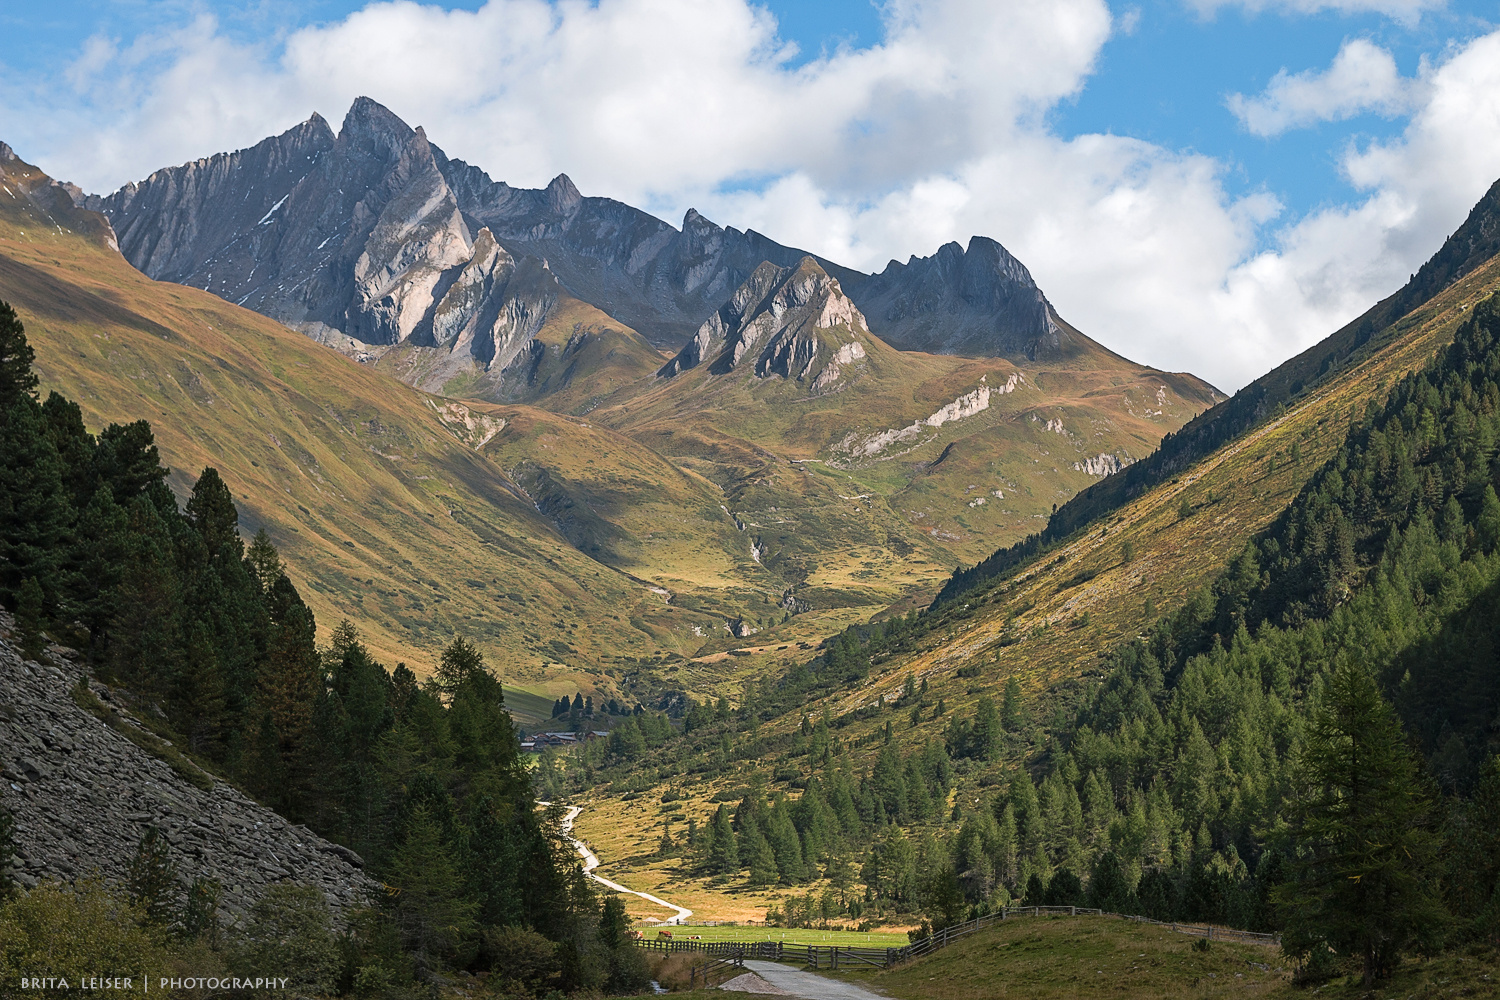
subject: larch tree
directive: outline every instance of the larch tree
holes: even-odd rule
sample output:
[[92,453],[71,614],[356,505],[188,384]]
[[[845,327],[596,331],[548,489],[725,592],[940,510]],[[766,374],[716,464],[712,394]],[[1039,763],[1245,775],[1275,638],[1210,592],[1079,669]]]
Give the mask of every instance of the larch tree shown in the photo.
[[1306,959],[1321,948],[1360,958],[1366,987],[1391,971],[1406,951],[1435,942],[1447,918],[1434,877],[1439,840],[1429,825],[1430,802],[1415,759],[1395,715],[1367,671],[1343,656],[1327,683],[1305,735],[1299,761],[1300,794],[1292,797],[1290,816],[1297,851],[1293,878],[1273,894],[1287,918],[1283,944],[1288,953]]

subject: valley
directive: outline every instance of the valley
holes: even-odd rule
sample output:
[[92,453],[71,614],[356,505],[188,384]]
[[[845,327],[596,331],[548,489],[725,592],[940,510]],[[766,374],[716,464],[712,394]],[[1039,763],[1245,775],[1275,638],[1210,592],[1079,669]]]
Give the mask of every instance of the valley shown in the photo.
[[[1012,905],[1079,907],[1279,934],[1278,965],[1110,920],[1009,922],[870,980],[893,997],[982,996],[1001,967],[1017,994],[1289,992],[1316,981],[1337,995],[1387,979],[1424,990],[1472,956],[1492,965],[1500,884],[1500,630],[1500,183],[1406,286],[1229,398],[1197,377],[1136,365],[1071,326],[1002,245],[980,235],[869,274],[688,212],[680,228],[557,177],[543,189],[516,188],[456,159],[375,101],[359,98],[336,130],[319,115],[252,147],[165,168],[104,197],[56,181],[0,143],[0,520],[3,661],[44,700],[62,697],[145,753],[110,751],[133,767],[217,796],[232,786],[280,814],[273,834],[346,861],[382,884],[313,993],[409,998],[439,973],[483,971],[504,998],[643,990],[650,971],[629,930],[666,920],[770,924],[800,932],[914,939]],[[163,919],[151,963],[191,946],[226,968],[244,958],[194,923],[252,935],[280,862],[214,905],[183,868],[150,891],[187,900],[169,919],[133,909],[120,926]],[[29,799],[19,828],[28,882],[0,914],[39,905],[64,860],[29,863],[51,832]],[[68,771],[69,744],[29,739],[26,759],[0,759],[13,790]],[[138,882],[155,829],[133,813],[110,840],[108,869]]]
[[[654,266],[652,284],[606,295],[582,276],[588,212],[632,220],[617,238],[626,257],[677,231],[615,202],[584,198],[567,184],[502,196],[379,105],[358,101],[336,136],[320,117],[252,149],[165,171],[105,199],[73,193],[7,152],[6,295],[32,330],[45,385],[81,395],[91,425],[117,418],[145,386],[164,427],[160,443],[180,491],[188,472],[214,462],[244,503],[247,532],[265,527],[291,566],[315,581],[310,599],[322,622],[351,621],[383,657],[428,670],[442,635],[461,632],[480,645],[521,700],[584,690],[601,701],[648,702],[707,672],[716,691],[735,688],[737,674],[704,669],[736,639],[815,643],[850,621],[929,601],[953,568],[1034,531],[1056,504],[1132,460],[1220,397],[1196,378],[1145,370],[1103,349],[1055,317],[1021,264],[987,240],[891,268],[878,280],[695,217]],[[720,306],[715,289],[740,303],[759,340],[742,367],[705,362],[666,377],[675,338]],[[871,332],[871,324],[931,348],[931,313],[966,317],[967,356],[899,351]],[[688,282],[681,258],[707,253],[715,277],[664,304],[661,282]],[[760,290],[747,254],[765,252],[771,285]],[[180,283],[154,283],[113,256],[113,239],[150,275]],[[304,340],[230,302],[256,309],[309,335]],[[649,304],[669,321],[631,328]],[[958,299],[947,280],[992,291]],[[873,302],[883,320],[866,319],[855,301]],[[418,535],[398,537],[413,513]]]

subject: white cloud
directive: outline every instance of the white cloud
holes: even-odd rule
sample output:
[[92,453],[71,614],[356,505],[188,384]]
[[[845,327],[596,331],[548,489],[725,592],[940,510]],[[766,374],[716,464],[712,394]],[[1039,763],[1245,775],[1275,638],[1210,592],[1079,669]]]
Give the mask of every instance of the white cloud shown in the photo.
[[1284,68],[1275,75],[1261,95],[1252,98],[1239,94],[1230,95],[1227,106],[1251,133],[1266,137],[1321,122],[1343,120],[1371,111],[1391,118],[1408,111],[1419,98],[1419,82],[1401,77],[1391,53],[1364,39],[1347,39],[1327,70],[1290,75]]
[[[1047,112],[1080,91],[1112,30],[1121,30],[1102,0],[890,0],[880,46],[835,51],[795,67],[768,13],[744,0],[493,0],[476,12],[446,11],[406,2],[375,3],[340,21],[294,31],[276,48],[235,44],[208,18],[126,43],[102,41],[85,49],[64,83],[0,84],[0,136],[54,174],[103,192],[160,166],[251,143],[320,111],[336,123],[354,96],[368,93],[457,155],[514,184],[535,186],[566,170],[585,193],[613,196],[677,220],[690,204],[721,223],[749,228],[868,270],[979,233],[997,238],[1026,263],[1063,316],[1116,351],[1163,368],[1191,370],[1231,390],[1313,342],[1394,289],[1431,253],[1500,171],[1500,34],[1477,39],[1424,70],[1417,90],[1403,83],[1414,117],[1400,140],[1348,151],[1343,167],[1360,200],[1290,222],[1268,192],[1229,197],[1220,161],[1116,135],[1057,136],[1047,125]],[[1351,42],[1325,75],[1289,78],[1253,112],[1270,116],[1331,115],[1389,92],[1339,64],[1380,60]],[[744,177],[770,179],[739,191]]]
[[1185,4],[1203,16],[1210,17],[1222,8],[1237,7],[1251,13],[1273,12],[1283,14],[1308,15],[1331,11],[1345,15],[1371,13],[1380,14],[1408,24],[1418,21],[1422,13],[1431,10],[1438,10],[1446,6],[1446,0],[1185,0]]

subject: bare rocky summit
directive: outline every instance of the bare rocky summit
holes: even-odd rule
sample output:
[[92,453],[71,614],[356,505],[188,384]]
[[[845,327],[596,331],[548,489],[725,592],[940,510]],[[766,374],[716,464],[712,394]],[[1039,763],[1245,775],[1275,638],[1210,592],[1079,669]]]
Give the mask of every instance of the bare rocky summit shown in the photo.
[[[601,310],[660,349],[673,349],[695,334],[764,263],[792,269],[810,255],[866,316],[871,332],[899,349],[1038,359],[1066,355],[1088,340],[1061,325],[1024,266],[992,240],[975,237],[966,252],[955,244],[871,276],[748,231],[722,227],[690,209],[679,228],[614,199],[584,196],[564,173],[541,189],[516,188],[463,161],[449,158],[424,135],[369,98],[355,100],[337,135],[320,115],[256,146],[163,169],[104,198],[79,199],[112,221],[127,260],[150,276],[206,289],[345,349],[402,344],[439,349],[484,368],[505,367],[530,327],[551,308],[544,295],[513,303],[497,298],[489,311],[515,320],[507,329],[455,339],[443,303],[455,284],[466,296],[502,249],[518,272],[546,273],[562,291]],[[477,236],[487,228],[494,248]]]
[[1059,323],[1052,308],[1025,266],[993,239],[974,236],[966,250],[955,242],[944,245],[930,258],[911,257],[906,264],[895,261],[857,286],[856,299],[884,340],[910,350],[959,355],[996,355],[1020,359],[1054,358],[1073,354],[1084,346],[1082,335]]
[[[288,882],[320,888],[336,913],[365,904],[379,884],[364,874],[359,856],[290,822],[220,781],[203,790],[80,707],[69,694],[84,672],[59,657],[49,662],[24,661],[12,644],[0,638],[0,801],[16,816],[16,879],[28,888],[47,878],[70,880],[94,876],[121,885],[146,827],[155,826],[165,838],[184,889],[195,876],[213,879],[220,883],[220,918],[229,924],[237,923],[271,884]],[[101,700],[111,697],[108,689],[94,681],[90,687]]]

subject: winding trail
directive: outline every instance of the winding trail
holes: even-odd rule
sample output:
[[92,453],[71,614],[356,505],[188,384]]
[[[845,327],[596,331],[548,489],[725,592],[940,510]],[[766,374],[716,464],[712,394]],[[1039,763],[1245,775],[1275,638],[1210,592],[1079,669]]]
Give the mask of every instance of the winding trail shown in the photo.
[[[573,822],[582,811],[580,806],[567,806],[568,811],[561,822],[561,833],[582,857],[584,874],[614,891],[634,895],[660,906],[675,911],[675,915],[662,921],[663,925],[683,925],[694,911],[649,894],[630,889],[613,881],[598,875],[594,871],[600,864],[599,858],[583,842],[572,835]],[[548,806],[552,803],[539,801],[537,805]]]

